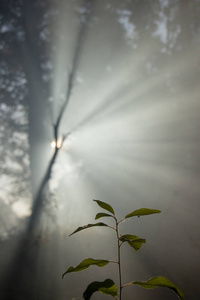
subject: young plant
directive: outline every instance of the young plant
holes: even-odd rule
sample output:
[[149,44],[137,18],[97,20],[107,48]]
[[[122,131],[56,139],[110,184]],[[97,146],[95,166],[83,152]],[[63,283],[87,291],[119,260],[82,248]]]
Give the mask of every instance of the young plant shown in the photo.
[[78,232],[86,229],[91,227],[100,226],[104,226],[110,228],[116,232],[117,246],[117,250],[118,254],[116,262],[112,260],[98,259],[88,258],[83,260],[80,264],[75,267],[69,267],[67,271],[62,275],[62,279],[66,274],[73,272],[78,272],[86,269],[93,265],[100,267],[106,266],[109,263],[114,263],[118,265],[119,286],[119,290],[117,292],[117,287],[112,279],[107,279],[103,282],[95,281],[89,284],[83,295],[84,300],[89,300],[93,294],[98,291],[104,294],[110,295],[116,299],[121,300],[122,298],[122,290],[126,287],[132,285],[138,285],[144,288],[148,289],[152,289],[158,287],[165,287],[171,289],[182,300],[184,300],[184,296],[181,290],[170,281],[166,278],[162,276],[153,277],[146,281],[134,281],[126,284],[122,284],[121,267],[121,262],[120,253],[121,247],[125,242],[129,244],[135,251],[138,251],[146,240],[135,235],[128,234],[122,235],[119,234],[119,224],[125,220],[132,217],[139,216],[137,217],[158,213],[162,212],[160,210],[143,208],[136,210],[128,214],[122,219],[118,221],[115,214],[114,209],[108,204],[99,200],[94,200],[100,207],[109,212],[110,213],[101,212],[96,215],[95,220],[104,217],[109,217],[113,218],[115,222],[115,226],[113,227],[101,222],[87,225],[77,228],[70,236]]

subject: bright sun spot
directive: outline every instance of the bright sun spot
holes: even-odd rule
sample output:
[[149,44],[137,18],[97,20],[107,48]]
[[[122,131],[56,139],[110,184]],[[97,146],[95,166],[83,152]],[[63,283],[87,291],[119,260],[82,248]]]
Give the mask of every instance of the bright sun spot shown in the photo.
[[57,148],[61,148],[62,143],[62,139],[58,139],[56,144],[55,138],[51,143],[51,147],[54,149],[55,149],[57,145]]

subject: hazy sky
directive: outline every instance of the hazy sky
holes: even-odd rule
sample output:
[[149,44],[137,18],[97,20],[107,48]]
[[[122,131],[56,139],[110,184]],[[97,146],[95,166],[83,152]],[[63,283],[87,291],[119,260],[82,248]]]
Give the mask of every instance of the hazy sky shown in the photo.
[[[122,233],[136,234],[148,240],[137,253],[126,245],[122,248],[123,268],[123,283],[135,280],[146,280],[151,277],[161,275],[166,276],[182,289],[187,299],[198,300],[200,296],[199,278],[200,270],[199,252],[200,248],[199,197],[200,193],[199,176],[200,172],[199,155],[200,146],[199,135],[199,113],[200,109],[199,92],[199,21],[200,5],[199,1],[136,1],[112,1],[104,0],[94,2],[81,46],[75,81],[70,100],[61,121],[60,134],[70,133],[58,155],[49,184],[49,191],[53,196],[45,201],[42,223],[39,228],[33,252],[38,254],[33,286],[35,292],[31,299],[81,299],[83,291],[92,280],[117,279],[114,266],[102,268],[94,267],[78,274],[67,275],[62,281],[61,275],[69,266],[78,264],[86,257],[114,259],[117,255],[113,234],[106,228],[93,228],[69,238],[69,234],[79,226],[94,222],[95,214],[101,210],[91,199],[99,199],[112,205],[120,219],[133,210],[143,207],[161,209],[161,214],[129,220],[121,226]],[[41,148],[41,160],[47,165],[53,151],[51,147],[51,128],[57,117],[67,92],[67,79],[71,69],[81,18],[83,27],[86,8],[78,1],[61,1],[56,4],[50,2],[41,18],[39,42],[44,41],[49,57],[40,66],[43,71],[42,80],[48,83],[49,87],[47,114],[43,119],[50,133]],[[12,265],[8,263],[15,253],[16,237],[12,232],[21,227],[26,216],[31,214],[31,200],[30,191],[22,195],[14,193],[12,182],[17,175],[12,176],[14,161],[10,155],[5,164],[5,169],[12,172],[2,173],[0,198],[2,210],[1,219],[2,271],[1,280]],[[176,299],[176,295],[164,289],[147,290],[137,287],[128,287],[124,292],[124,299]],[[16,104],[13,112],[7,97],[0,99],[0,113],[27,122],[27,111],[24,105]],[[28,166],[28,132],[20,132],[17,145],[26,145],[26,157],[23,162]],[[13,31],[12,22],[0,22],[0,31],[6,41],[5,33]],[[8,127],[11,133],[13,129],[3,121],[0,137],[3,143],[4,129]],[[17,90],[16,83],[8,75],[10,86]],[[17,86],[26,85],[28,79],[22,77]],[[92,299],[110,298],[97,293]],[[44,171],[42,167],[35,176],[39,178]],[[29,286],[28,277],[23,286]],[[5,211],[9,211],[9,218],[5,217]],[[1,66],[4,62],[4,57],[2,53]],[[14,139],[12,133],[8,140]],[[16,194],[17,200],[11,201]]]

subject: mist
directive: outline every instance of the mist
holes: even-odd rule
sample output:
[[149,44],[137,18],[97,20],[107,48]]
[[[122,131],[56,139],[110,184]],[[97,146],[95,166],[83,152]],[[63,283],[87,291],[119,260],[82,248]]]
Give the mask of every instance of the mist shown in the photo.
[[[1,92],[0,97],[0,169],[1,173],[0,188],[0,265],[1,299],[10,300],[15,299],[46,300],[82,299],[83,293],[90,282],[112,278],[118,286],[118,276],[115,264],[100,268],[93,266],[83,272],[68,274],[62,279],[62,274],[71,266],[76,266],[87,257],[116,260],[117,250],[115,236],[110,228],[96,227],[68,236],[80,226],[95,222],[95,215],[102,210],[92,199],[98,199],[112,205],[119,220],[132,211],[143,207],[161,210],[160,214],[128,219],[120,225],[120,234],[131,233],[147,240],[138,252],[126,245],[121,250],[123,283],[146,280],[157,275],[165,276],[182,290],[186,299],[198,300],[200,296],[199,277],[200,228],[199,224],[200,168],[199,152],[200,148],[199,130],[200,122],[199,78],[200,42],[199,36],[200,24],[200,2],[179,0],[125,1],[112,0],[94,1],[7,1],[0,4],[0,75]],[[177,299],[176,295],[170,290],[162,288],[147,290],[137,286],[123,288],[123,299]],[[92,299],[112,298],[98,292],[93,294]],[[101,221],[113,226],[112,219],[106,218]]]

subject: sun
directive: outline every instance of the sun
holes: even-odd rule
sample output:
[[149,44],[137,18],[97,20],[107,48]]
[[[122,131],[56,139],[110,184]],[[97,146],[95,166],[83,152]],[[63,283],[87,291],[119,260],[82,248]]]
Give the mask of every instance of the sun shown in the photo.
[[51,148],[55,149],[56,148],[61,148],[62,144],[62,139],[58,139],[57,142],[54,138],[51,143]]

